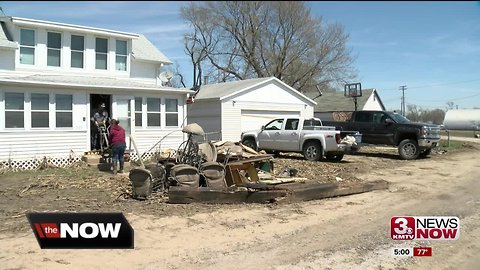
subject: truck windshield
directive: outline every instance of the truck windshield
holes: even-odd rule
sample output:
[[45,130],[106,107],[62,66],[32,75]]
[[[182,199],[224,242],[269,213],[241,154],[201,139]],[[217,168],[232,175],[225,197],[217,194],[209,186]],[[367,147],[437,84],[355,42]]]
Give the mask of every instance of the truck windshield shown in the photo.
[[411,121],[402,115],[397,113],[389,113],[389,115],[395,122],[400,123],[407,123]]

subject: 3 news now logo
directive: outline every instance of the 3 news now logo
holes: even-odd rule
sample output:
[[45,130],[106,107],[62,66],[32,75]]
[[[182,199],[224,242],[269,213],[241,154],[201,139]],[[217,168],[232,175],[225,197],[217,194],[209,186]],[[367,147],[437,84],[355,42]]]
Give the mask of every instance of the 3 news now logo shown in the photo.
[[392,217],[391,222],[391,238],[394,240],[457,240],[460,235],[460,221],[458,217],[448,216],[421,216],[417,217],[413,216],[399,216],[397,217]]
[[134,231],[122,213],[27,213],[26,215],[39,244],[42,249],[125,249],[134,248]]

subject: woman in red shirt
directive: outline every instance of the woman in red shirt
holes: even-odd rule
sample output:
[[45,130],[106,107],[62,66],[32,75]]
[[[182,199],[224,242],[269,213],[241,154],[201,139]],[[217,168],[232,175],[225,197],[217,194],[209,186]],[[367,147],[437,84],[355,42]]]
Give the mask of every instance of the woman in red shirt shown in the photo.
[[125,132],[124,128],[119,125],[119,121],[113,118],[110,123],[111,123],[109,138],[109,140],[112,150],[113,169],[113,173],[116,174],[117,172],[117,164],[120,164],[119,172],[123,174],[124,164],[124,154],[126,149]]

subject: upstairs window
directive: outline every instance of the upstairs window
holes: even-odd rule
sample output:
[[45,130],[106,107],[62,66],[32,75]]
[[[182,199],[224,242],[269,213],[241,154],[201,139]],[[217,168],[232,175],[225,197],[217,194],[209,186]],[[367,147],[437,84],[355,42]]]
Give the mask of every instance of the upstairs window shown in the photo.
[[165,99],[166,111],[166,126],[171,126],[178,127],[178,100],[176,99]]
[[84,36],[72,35],[71,38],[71,67],[74,68],[83,68],[84,66]]
[[23,64],[34,65],[35,53],[35,30],[21,29],[20,32],[20,63]]
[[116,40],[116,70],[119,71],[126,71],[127,69],[127,42],[125,41]]
[[24,128],[24,93],[5,93],[5,128]]
[[73,120],[72,122],[73,116],[73,112],[72,108],[73,100],[73,95],[57,94],[55,95],[56,105],[56,127],[73,127]]
[[96,45],[95,49],[96,53],[96,69],[101,69],[106,70],[107,68],[107,62],[108,44],[108,40],[106,39],[100,38],[96,38]]
[[47,50],[48,48],[47,57],[47,66],[49,66],[60,67],[61,61],[61,49],[62,45],[61,38],[61,34],[59,33],[48,32],[47,35]]
[[31,93],[31,128],[49,128],[49,94]]

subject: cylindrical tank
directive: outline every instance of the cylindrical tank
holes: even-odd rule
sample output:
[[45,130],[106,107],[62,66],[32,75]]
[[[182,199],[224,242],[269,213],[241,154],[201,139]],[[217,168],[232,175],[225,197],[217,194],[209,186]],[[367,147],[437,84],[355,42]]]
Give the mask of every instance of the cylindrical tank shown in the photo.
[[472,130],[476,128],[480,130],[480,109],[459,109],[457,110],[451,110],[447,111],[443,123],[446,129],[460,130]]

